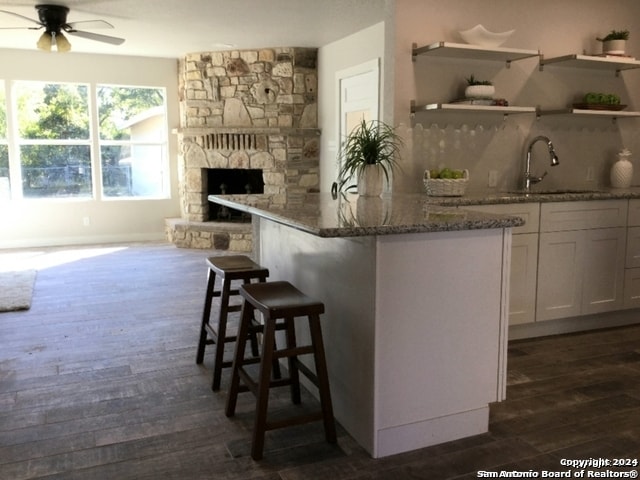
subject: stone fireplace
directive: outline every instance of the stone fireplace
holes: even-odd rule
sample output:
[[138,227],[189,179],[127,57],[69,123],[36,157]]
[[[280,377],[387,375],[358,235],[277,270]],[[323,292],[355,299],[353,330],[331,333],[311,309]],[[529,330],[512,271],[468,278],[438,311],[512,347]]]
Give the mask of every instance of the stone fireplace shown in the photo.
[[264,193],[269,195],[269,206],[273,208],[304,203],[307,194],[319,191],[319,131],[317,127],[317,50],[306,48],[272,48],[267,49],[198,53],[189,55],[179,62],[181,125],[177,132],[179,143],[179,189],[181,201],[181,219],[167,219],[167,234],[170,241],[180,247],[226,249],[238,251],[252,251],[251,224],[234,221],[216,214],[210,219],[213,207],[206,197],[226,182],[215,180],[210,171],[243,170],[246,175],[262,175],[261,191],[226,193]]

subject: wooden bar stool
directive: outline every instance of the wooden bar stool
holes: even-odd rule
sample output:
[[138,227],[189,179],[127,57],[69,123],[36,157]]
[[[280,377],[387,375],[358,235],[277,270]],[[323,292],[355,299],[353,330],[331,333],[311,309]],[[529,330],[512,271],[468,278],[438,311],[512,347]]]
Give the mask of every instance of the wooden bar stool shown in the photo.
[[[325,311],[323,303],[313,300],[305,295],[288,282],[277,282],[257,283],[240,286],[240,294],[244,299],[233,362],[231,384],[227,399],[226,416],[234,416],[238,393],[242,391],[251,391],[256,397],[256,412],[252,443],[251,455],[254,460],[262,459],[266,431],[321,420],[324,424],[325,436],[328,442],[336,443],[336,431],[334,419],[319,316]],[[320,411],[271,422],[267,418],[269,388],[290,385],[292,402],[296,404],[301,403],[299,373],[303,374],[318,388],[321,407]],[[245,359],[246,340],[255,308],[264,315],[264,324],[259,373],[257,381],[250,376],[244,366],[255,362],[259,359]],[[308,317],[311,345],[298,346],[296,341],[294,317]],[[289,377],[271,380],[272,360],[287,357],[289,369]],[[286,348],[278,350],[275,341],[275,330],[285,330]],[[313,354],[316,374],[299,360],[298,355]]]
[[[269,270],[254,262],[248,257],[244,255],[234,255],[232,256],[220,256],[207,258],[208,272],[208,278],[196,361],[197,365],[203,362],[206,345],[215,344],[215,359],[212,386],[213,391],[219,390],[221,381],[222,368],[231,366],[232,362],[223,360],[225,343],[235,342],[237,336],[227,335],[227,320],[229,312],[237,312],[241,310],[242,304],[230,304],[230,297],[239,296],[239,290],[232,287],[232,281],[240,281],[247,285],[253,280],[264,283],[269,274]],[[210,324],[212,301],[214,297],[220,297],[220,305],[217,324]],[[251,336],[253,355],[258,356],[258,347],[255,333],[250,330],[245,335]],[[221,290],[215,290],[215,281],[217,275],[221,280]]]

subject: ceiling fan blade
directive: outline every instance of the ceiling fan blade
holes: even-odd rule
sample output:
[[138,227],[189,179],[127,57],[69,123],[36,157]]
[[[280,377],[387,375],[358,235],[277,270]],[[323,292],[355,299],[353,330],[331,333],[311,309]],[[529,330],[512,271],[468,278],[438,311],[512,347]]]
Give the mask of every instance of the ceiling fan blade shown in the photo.
[[10,28],[28,28],[37,29],[45,27],[42,23],[32,18],[28,17],[12,12],[4,10],[0,10],[0,13],[3,13],[14,16],[27,21],[35,24],[39,26],[37,27],[7,27]]
[[83,21],[71,22],[64,26],[64,31],[75,30],[78,28],[87,29],[112,29],[115,27],[111,24],[103,20],[91,20],[87,21]]
[[38,26],[40,27],[0,27],[0,30],[27,30],[25,29],[32,30],[38,30],[45,27],[41,26]]
[[121,45],[126,40],[121,38],[88,32],[75,30],[68,30],[67,33],[76,36],[105,43],[108,43],[114,45]]

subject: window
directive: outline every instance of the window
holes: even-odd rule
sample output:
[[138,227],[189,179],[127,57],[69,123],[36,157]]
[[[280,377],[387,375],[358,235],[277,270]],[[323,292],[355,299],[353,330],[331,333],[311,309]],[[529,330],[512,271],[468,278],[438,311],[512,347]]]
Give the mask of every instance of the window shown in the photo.
[[29,198],[56,197],[92,197],[92,178],[90,126],[88,95],[88,86],[83,84],[67,84],[32,82],[17,82],[13,91],[16,105],[18,136],[17,140],[21,171],[23,196]]
[[5,94],[4,83],[0,81],[0,200],[9,199],[10,197],[9,163],[7,137],[6,106],[6,98]]
[[163,89],[155,88],[140,88],[99,85],[97,89],[100,149],[103,196],[108,197],[159,197],[165,195],[168,190],[166,124],[165,93]]
[[[166,96],[164,88],[155,88],[83,84],[16,81],[11,84],[5,95],[4,84],[0,82],[0,199],[9,198],[10,178],[14,197],[37,198],[167,198],[169,190],[169,168],[166,120]],[[7,118],[7,100],[13,106],[11,118]]]

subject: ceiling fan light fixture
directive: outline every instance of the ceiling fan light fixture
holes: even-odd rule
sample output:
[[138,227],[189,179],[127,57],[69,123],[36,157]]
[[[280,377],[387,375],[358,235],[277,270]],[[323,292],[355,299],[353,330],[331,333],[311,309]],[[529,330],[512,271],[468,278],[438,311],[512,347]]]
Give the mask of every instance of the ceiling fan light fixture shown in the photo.
[[37,43],[37,48],[43,51],[51,52],[54,49],[61,53],[69,52],[71,49],[71,45],[67,38],[61,33],[49,32],[44,32],[39,39]]
[[52,37],[50,33],[48,32],[44,32],[40,37],[36,45],[38,49],[49,52],[50,50],[51,52],[52,44]]
[[71,49],[71,45],[67,38],[61,33],[59,33],[55,35],[56,47],[58,52],[69,52]]
[[38,49],[49,52],[53,50],[60,52],[67,52],[71,50],[71,44],[67,39],[63,32],[83,38],[113,45],[121,45],[125,40],[122,38],[106,35],[94,33],[76,29],[79,24],[85,28],[114,28],[112,24],[103,20],[96,20],[75,22],[67,23],[67,16],[69,8],[61,5],[43,4],[34,6],[38,13],[38,20],[33,19],[19,14],[0,9],[0,13],[5,13],[25,20],[38,26],[16,27],[14,28],[37,30],[44,28],[45,32],[40,36],[36,44]]

